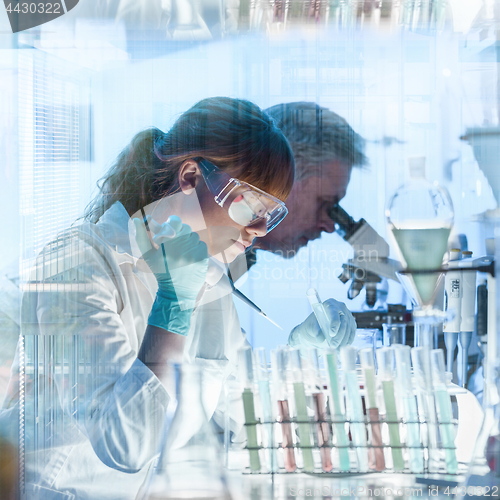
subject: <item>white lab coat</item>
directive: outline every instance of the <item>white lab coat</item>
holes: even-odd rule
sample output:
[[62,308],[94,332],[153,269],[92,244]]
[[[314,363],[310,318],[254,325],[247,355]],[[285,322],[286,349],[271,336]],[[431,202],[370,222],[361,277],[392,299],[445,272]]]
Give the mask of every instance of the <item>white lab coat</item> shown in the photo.
[[[139,270],[130,245],[129,216],[121,203],[115,203],[96,224],[86,223],[67,231],[45,249],[37,260],[34,278],[28,285],[23,298],[22,326],[27,363],[25,403],[26,426],[25,430],[27,499],[134,500],[156,454],[169,396],[157,378],[137,357],[157,288],[156,280],[153,274]],[[185,360],[202,364],[204,380],[203,395],[208,415],[217,417],[224,379],[234,372],[237,361],[237,349],[245,343],[225,274],[213,288],[205,284],[203,304],[195,309],[186,343]],[[18,361],[13,368],[13,384],[3,406],[3,418],[17,414],[20,394],[16,393]],[[32,355],[37,350],[40,363],[33,362]],[[37,338],[38,348],[34,350],[33,341]]]

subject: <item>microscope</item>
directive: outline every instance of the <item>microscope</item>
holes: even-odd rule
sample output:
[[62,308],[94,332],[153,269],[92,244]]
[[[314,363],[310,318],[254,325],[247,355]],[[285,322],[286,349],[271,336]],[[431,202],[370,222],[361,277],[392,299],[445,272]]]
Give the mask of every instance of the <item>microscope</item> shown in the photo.
[[329,217],[335,222],[337,233],[354,249],[354,257],[343,264],[343,271],[338,277],[343,283],[352,280],[348,293],[348,299],[356,298],[364,287],[366,291],[366,299],[367,312],[353,312],[359,328],[382,328],[382,323],[398,323],[411,321],[411,312],[406,310],[406,305],[396,304],[387,305],[387,310],[372,310],[377,302],[379,291],[378,285],[382,282],[383,278],[399,282],[397,273],[401,268],[401,264],[397,261],[389,258],[389,245],[363,218],[356,222],[338,203],[328,210]]

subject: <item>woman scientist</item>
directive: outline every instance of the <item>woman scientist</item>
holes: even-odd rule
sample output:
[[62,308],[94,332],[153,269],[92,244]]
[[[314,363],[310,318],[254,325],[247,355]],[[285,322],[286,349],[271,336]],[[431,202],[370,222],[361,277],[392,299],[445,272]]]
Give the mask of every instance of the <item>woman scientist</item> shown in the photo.
[[[287,214],[283,202],[292,187],[294,174],[293,157],[287,141],[268,116],[250,102],[227,98],[211,98],[201,101],[181,116],[167,134],[155,128],[138,134],[118,158],[101,185],[101,191],[88,210],[85,223],[63,233],[42,251],[23,299],[22,314],[26,368],[26,393],[9,397],[4,406],[14,408],[19,397],[24,405],[25,422],[23,438],[26,468],[24,484],[28,498],[122,499],[134,499],[158,450],[158,442],[169,399],[165,364],[170,358],[203,364],[207,413],[216,415],[223,380],[234,370],[237,349],[245,342],[224,273],[208,255],[229,263],[258,237],[273,228]],[[44,370],[37,369],[44,358]]]

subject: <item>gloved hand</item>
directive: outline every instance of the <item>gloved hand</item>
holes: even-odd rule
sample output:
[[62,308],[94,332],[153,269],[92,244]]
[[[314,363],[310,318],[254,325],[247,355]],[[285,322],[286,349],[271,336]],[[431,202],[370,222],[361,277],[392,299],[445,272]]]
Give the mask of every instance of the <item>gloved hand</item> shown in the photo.
[[322,332],[314,313],[309,314],[305,321],[294,328],[289,335],[288,344],[292,347],[315,347],[321,349],[331,347],[335,348],[351,344],[354,340],[357,326],[354,318],[351,313],[347,308],[345,304],[334,299],[329,299],[323,302],[327,316],[330,321],[330,329],[328,338],[325,338]]
[[133,221],[136,231],[136,240],[144,260],[156,277],[158,284],[158,292],[147,323],[181,335],[188,335],[191,315],[198,295],[205,281],[208,267],[208,255],[206,243],[200,241],[198,235],[194,232],[176,216],[170,216],[167,222],[160,225],[148,215],[146,219],[153,238],[153,242],[158,248],[153,246],[147,232],[144,221],[134,217]]

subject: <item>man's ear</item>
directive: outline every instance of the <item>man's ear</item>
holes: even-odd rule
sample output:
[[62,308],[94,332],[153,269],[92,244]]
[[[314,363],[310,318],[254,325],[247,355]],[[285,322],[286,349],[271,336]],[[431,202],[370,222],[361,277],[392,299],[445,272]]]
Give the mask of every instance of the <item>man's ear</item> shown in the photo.
[[198,165],[195,161],[191,160],[186,160],[181,166],[178,175],[179,186],[184,194],[188,195],[192,193],[195,189],[198,184],[201,180],[201,173]]

